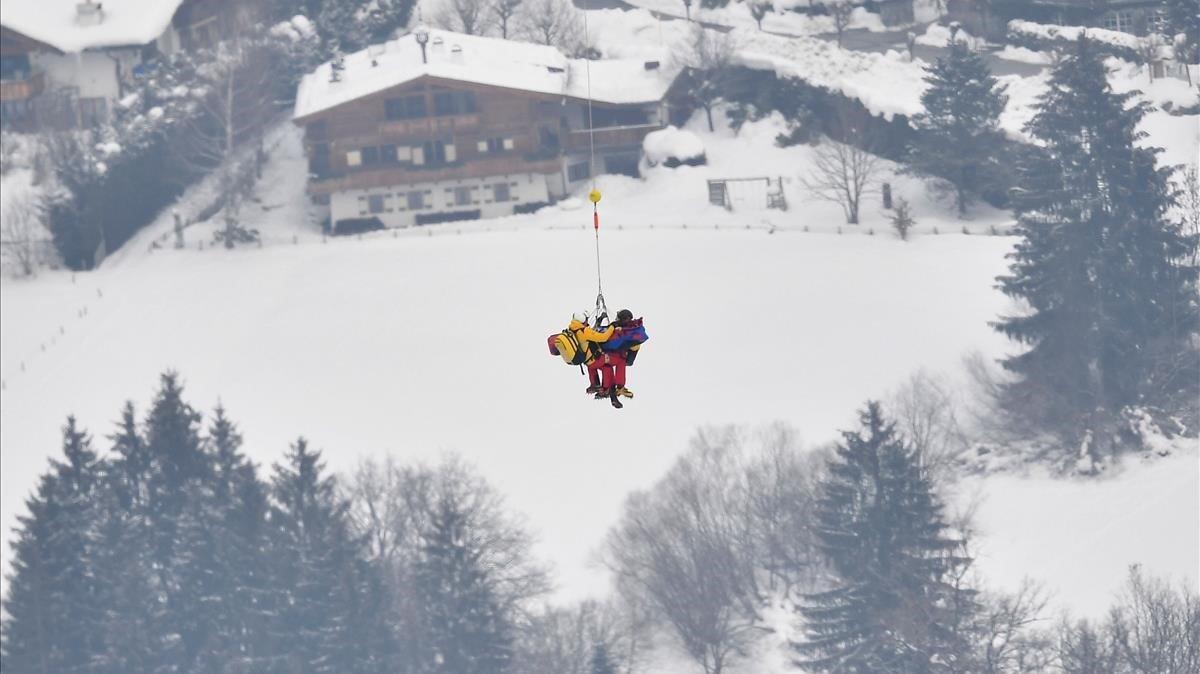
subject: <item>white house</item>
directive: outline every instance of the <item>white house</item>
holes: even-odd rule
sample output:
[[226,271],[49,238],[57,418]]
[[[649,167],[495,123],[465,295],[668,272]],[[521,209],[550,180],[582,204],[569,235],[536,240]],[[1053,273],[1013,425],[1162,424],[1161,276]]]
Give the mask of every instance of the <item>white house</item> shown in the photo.
[[125,86],[135,78],[139,66],[157,54],[170,54],[189,44],[206,44],[216,37],[225,0],[5,0],[0,18],[0,95],[5,125],[35,128],[42,126],[60,127],[105,120],[114,101],[121,99]]

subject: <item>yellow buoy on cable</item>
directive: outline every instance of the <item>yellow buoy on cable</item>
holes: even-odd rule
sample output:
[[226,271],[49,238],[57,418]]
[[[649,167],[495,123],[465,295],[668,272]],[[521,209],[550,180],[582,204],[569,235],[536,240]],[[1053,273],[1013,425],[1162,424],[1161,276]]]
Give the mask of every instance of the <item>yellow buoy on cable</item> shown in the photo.
[[593,204],[597,204],[601,199],[601,192],[597,189],[592,189],[589,194],[589,199]]

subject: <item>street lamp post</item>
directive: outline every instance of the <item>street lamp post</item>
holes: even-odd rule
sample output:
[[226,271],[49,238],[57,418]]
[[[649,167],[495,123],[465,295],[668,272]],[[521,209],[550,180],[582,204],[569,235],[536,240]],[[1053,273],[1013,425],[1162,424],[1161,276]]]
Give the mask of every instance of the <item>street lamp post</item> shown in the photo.
[[690,8],[692,4],[693,0],[683,0],[683,4],[685,5],[686,20],[690,21]]
[[423,65],[427,63],[426,45],[427,45],[430,36],[428,28],[423,25],[419,25],[414,31],[414,36],[421,49]]

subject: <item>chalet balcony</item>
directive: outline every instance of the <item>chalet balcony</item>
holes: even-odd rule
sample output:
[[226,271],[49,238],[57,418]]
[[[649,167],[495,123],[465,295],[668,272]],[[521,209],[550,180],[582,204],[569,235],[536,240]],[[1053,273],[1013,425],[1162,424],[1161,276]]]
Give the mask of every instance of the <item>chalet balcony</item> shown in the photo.
[[[637,125],[601,128],[594,129],[594,143],[597,148],[630,147],[634,146],[640,147],[645,136],[650,132],[664,128],[662,124],[642,124]],[[568,131],[566,149],[570,151],[588,150],[592,142],[592,134],[586,129]]]
[[380,136],[387,138],[431,137],[441,134],[448,134],[456,131],[465,132],[471,132],[480,128],[481,118],[479,114],[466,114],[437,117],[426,117],[403,120],[389,120],[380,123],[378,131]]
[[347,190],[382,188],[459,179],[469,179],[508,174],[531,173],[540,174],[553,173],[561,170],[561,160],[556,156],[551,158],[539,159],[509,157],[483,160],[463,161],[445,164],[420,166],[389,164],[364,169],[360,168],[341,174],[332,173],[319,177],[313,173],[308,183],[308,193],[315,195],[325,195]]
[[24,101],[43,93],[45,86],[45,78],[44,73],[38,72],[31,75],[23,74],[18,77],[8,78],[0,80],[0,102]]

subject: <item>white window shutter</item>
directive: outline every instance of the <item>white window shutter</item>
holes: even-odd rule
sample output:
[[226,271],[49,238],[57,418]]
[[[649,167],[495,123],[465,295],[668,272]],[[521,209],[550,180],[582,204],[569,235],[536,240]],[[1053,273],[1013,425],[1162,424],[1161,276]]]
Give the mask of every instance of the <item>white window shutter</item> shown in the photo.
[[447,162],[452,162],[456,161],[456,149],[454,144],[445,144],[445,156]]
[[347,160],[347,164],[352,167],[361,165],[361,152],[356,150],[347,152],[346,156]]
[[503,148],[506,150],[512,150],[514,147],[514,139],[510,138],[503,138]]
[[425,163],[424,151],[422,147],[412,147],[412,163],[417,165],[421,165]]
[[478,141],[477,146],[478,152],[482,153],[486,153],[488,149],[488,143],[485,141]]
[[406,146],[397,146],[397,160],[404,162],[413,161],[413,148]]

